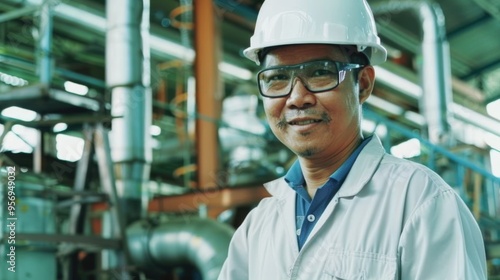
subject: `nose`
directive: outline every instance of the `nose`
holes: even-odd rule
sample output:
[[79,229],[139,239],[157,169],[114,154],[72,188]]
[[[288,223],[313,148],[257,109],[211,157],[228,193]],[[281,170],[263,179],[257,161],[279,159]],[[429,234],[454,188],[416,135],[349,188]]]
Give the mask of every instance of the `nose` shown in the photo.
[[315,105],[316,101],[316,96],[306,88],[303,81],[299,77],[295,77],[292,83],[292,88],[290,94],[287,99],[287,105],[291,108],[298,109],[302,109],[310,107]]

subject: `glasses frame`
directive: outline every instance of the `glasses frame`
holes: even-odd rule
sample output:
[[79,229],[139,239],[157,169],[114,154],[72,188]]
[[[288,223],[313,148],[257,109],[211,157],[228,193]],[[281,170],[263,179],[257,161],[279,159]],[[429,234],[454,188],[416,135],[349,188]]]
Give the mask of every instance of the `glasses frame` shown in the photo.
[[[297,77],[299,79],[307,90],[313,94],[328,91],[334,89],[340,85],[344,81],[346,72],[351,70],[363,68],[367,65],[329,60],[316,60],[292,65],[284,65],[274,66],[262,69],[258,72],[256,77],[258,86],[259,92],[263,97],[272,98],[282,98],[290,95],[295,85],[293,82]],[[303,81],[302,77],[296,75],[296,70],[292,72],[290,86],[288,93],[280,95],[266,95],[262,90],[260,82],[260,76],[262,72],[270,70],[279,69],[296,69],[301,70],[301,67],[306,67],[308,64],[321,63],[327,62],[334,63],[337,68],[337,83],[331,87],[325,89],[319,90],[312,90],[308,88],[308,83]]]

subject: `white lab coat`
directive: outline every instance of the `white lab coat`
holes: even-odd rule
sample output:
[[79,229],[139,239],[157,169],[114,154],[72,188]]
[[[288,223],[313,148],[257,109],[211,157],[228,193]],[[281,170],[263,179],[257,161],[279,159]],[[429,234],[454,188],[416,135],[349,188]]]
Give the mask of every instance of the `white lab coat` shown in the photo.
[[487,279],[485,249],[480,229],[469,210],[453,189],[431,170],[413,162],[393,157],[385,152],[378,138],[374,136],[358,157],[341,188],[329,204],[313,229],[301,251],[299,253],[295,231],[295,192],[281,178],[264,185],[272,196],[264,199],[251,211],[234,235],[229,248],[228,256],[218,280],[268,280],[299,279],[310,280],[323,279],[432,280],[459,279],[476,280]]

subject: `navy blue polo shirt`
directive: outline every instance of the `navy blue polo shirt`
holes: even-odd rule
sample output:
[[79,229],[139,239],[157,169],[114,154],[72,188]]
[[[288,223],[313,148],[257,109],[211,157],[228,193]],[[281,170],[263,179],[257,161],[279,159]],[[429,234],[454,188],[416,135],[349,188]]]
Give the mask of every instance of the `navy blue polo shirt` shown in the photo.
[[318,188],[313,199],[310,198],[305,185],[305,180],[303,176],[300,164],[298,160],[294,163],[287,173],[284,178],[291,188],[296,191],[296,231],[299,249],[300,250],[304,244],[313,228],[328,204],[340,188],[356,159],[363,148],[371,138],[371,136],[362,141],[362,142],[341,166],[331,175],[329,179],[322,187]]

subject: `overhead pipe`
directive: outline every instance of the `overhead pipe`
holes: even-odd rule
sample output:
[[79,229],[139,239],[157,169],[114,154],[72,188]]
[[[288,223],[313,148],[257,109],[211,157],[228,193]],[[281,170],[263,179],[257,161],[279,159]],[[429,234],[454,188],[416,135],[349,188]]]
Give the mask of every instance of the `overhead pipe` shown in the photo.
[[444,16],[441,9],[437,3],[424,2],[393,2],[376,4],[371,7],[375,14],[385,14],[393,12],[398,12],[406,10],[412,10],[418,13],[422,25],[423,35],[421,46],[422,56],[422,65],[420,69],[420,74],[423,91],[422,101],[421,105],[427,122],[427,127],[428,139],[433,143],[444,143],[450,135],[447,105],[452,103],[451,76],[451,71],[449,50],[449,46],[446,37]]
[[197,268],[204,280],[216,280],[222,267],[223,263],[227,256],[227,252],[234,230],[229,226],[214,220],[195,217],[180,217],[173,218],[162,224],[156,224],[151,221],[145,220],[139,221],[131,225],[127,230],[127,239],[129,251],[134,264],[147,273],[160,276],[164,274],[167,268],[171,268],[181,264],[190,264]]

